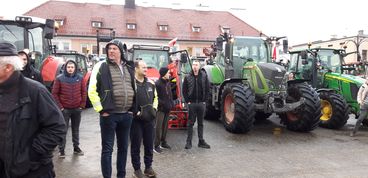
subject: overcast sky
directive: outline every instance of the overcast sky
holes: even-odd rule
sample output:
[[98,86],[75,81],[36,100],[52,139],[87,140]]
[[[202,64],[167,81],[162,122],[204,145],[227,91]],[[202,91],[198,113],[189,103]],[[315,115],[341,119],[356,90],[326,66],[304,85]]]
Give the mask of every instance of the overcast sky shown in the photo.
[[[142,6],[171,7],[191,9],[200,9],[199,4],[206,7],[200,7],[205,9],[214,10],[230,11],[235,15],[252,26],[270,36],[288,36],[289,42],[292,45],[319,40],[326,40],[330,39],[332,35],[337,35],[337,37],[349,36],[353,36],[357,34],[359,30],[364,30],[366,35],[368,32],[368,5],[362,0],[351,0],[347,1],[337,0],[334,1],[312,0],[222,0],[136,0],[136,4]],[[15,15],[21,14],[47,1],[45,0],[7,0],[6,5],[0,5],[0,16]],[[108,4],[124,4],[126,0],[89,0],[89,2]],[[76,2],[88,2],[85,0],[69,0]]]

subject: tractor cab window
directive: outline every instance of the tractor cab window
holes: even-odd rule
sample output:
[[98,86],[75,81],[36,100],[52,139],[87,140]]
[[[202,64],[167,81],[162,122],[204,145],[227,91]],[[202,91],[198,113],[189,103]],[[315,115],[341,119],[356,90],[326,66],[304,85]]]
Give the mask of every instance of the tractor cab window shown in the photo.
[[245,62],[249,61],[247,60],[252,60],[257,62],[258,63],[267,62],[268,54],[268,49],[265,42],[263,40],[256,38],[235,38],[233,48],[233,58],[234,62],[238,60]]
[[142,60],[146,62],[148,68],[154,68],[158,70],[162,67],[166,67],[168,64],[169,58],[167,51],[163,51],[147,50],[140,50],[136,49],[135,51],[134,49],[133,59],[141,58]]
[[341,67],[340,56],[338,53],[334,53],[334,51],[332,50],[321,50],[318,52],[320,64],[322,68],[332,72],[341,73]]

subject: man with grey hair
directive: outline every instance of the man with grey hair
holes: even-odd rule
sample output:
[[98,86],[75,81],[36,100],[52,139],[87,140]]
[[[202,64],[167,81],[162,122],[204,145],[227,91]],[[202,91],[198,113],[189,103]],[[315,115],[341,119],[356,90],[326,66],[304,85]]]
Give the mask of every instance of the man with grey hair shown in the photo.
[[22,68],[22,61],[17,55],[15,46],[6,42],[0,42],[0,137],[0,178],[26,177],[36,178],[51,178],[55,177],[52,160],[52,153],[55,147],[60,144],[65,134],[65,122],[61,113],[48,90],[40,83],[27,78],[22,75],[20,71]]

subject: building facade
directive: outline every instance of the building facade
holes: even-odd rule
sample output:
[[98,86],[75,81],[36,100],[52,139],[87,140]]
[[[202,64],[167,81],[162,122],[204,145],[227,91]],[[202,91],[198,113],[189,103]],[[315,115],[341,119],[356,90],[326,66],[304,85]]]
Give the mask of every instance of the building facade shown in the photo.
[[[74,50],[86,54],[105,54],[104,47],[107,41],[112,38],[116,38],[121,40],[129,46],[135,44],[167,45],[173,39],[177,38],[174,49],[187,49],[190,55],[195,56],[203,55],[203,48],[208,47],[212,44],[220,33],[227,31],[234,35],[251,36],[259,36],[260,32],[256,29],[229,12],[221,11],[204,11],[184,9],[177,9],[153,7],[146,7],[136,6],[134,0],[126,0],[125,5],[108,5],[92,3],[80,3],[61,1],[48,1],[35,8],[28,11],[25,15],[43,18],[54,19],[58,25],[57,34],[52,43],[60,50]],[[103,42],[97,43],[97,39]]]

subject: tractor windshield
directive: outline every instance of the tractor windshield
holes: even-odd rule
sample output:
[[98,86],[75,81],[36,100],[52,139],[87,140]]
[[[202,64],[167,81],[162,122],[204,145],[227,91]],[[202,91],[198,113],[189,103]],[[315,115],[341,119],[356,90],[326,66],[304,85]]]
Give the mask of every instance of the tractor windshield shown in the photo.
[[341,64],[340,55],[333,50],[320,50],[318,51],[318,55],[320,63],[320,64],[323,68],[333,72],[340,73],[341,73]]
[[239,59],[241,59],[245,62],[250,59],[258,63],[267,62],[268,54],[269,54],[268,49],[266,44],[262,39],[258,38],[244,38],[238,37],[234,39],[233,52],[233,60],[235,61]]
[[27,26],[24,27],[16,23],[12,22],[9,23],[5,21],[0,21],[0,41],[6,41],[11,43],[15,45],[17,49],[18,50],[22,50],[26,48],[35,55],[32,56],[35,67],[38,68],[40,67],[42,60],[45,56],[42,56],[48,53],[48,47],[47,42],[43,37],[43,27],[39,25],[35,26],[31,26],[31,24],[28,28]]
[[[29,50],[32,51],[42,51],[43,42],[42,37],[42,28],[40,27],[35,28],[26,30],[25,28],[14,25],[9,25],[1,24],[0,27],[0,40],[3,41],[7,41],[13,44],[17,47],[18,50],[22,50],[28,46]],[[28,41],[26,41],[25,34],[28,34]]]
[[135,51],[134,49],[133,59],[141,58],[142,60],[146,62],[148,68],[154,68],[158,70],[162,67],[166,67],[168,64],[168,53],[167,51],[149,50],[142,50],[136,49]]

